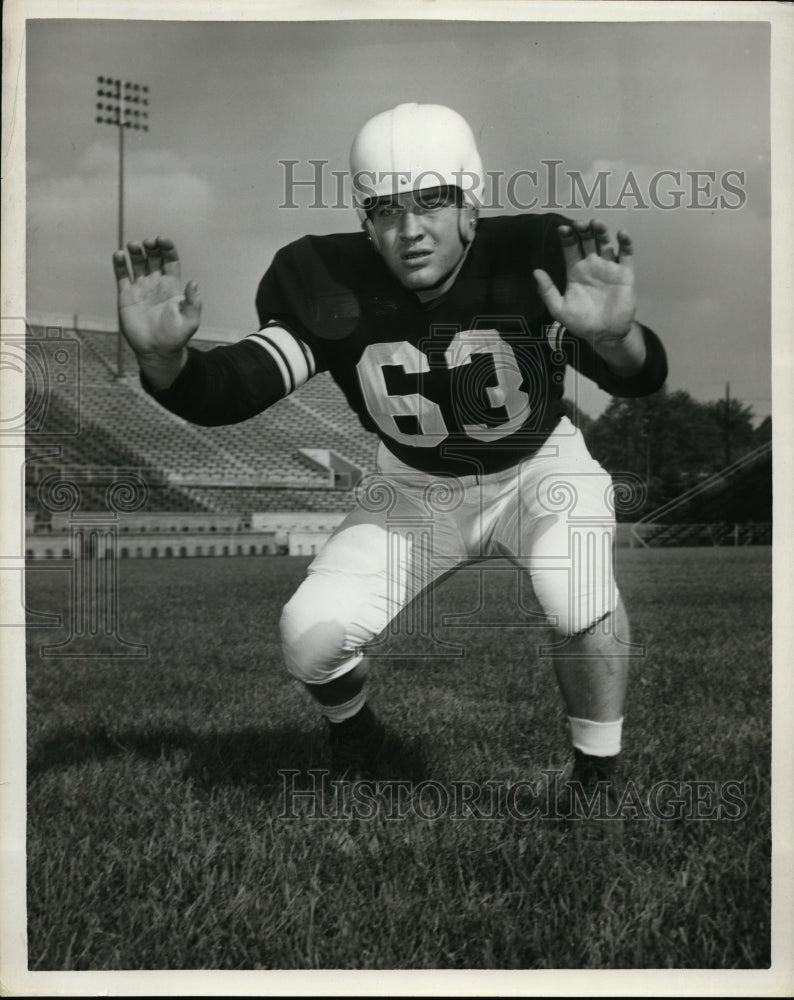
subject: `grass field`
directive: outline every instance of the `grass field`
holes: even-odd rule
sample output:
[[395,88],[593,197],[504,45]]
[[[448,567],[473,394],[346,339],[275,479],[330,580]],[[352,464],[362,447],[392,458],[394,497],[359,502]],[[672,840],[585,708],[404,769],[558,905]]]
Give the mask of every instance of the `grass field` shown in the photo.
[[[66,639],[68,627],[28,630],[28,839],[29,967],[33,970],[191,969],[311,969],[764,968],[770,958],[770,743],[771,549],[626,550],[619,554],[620,581],[637,640],[647,652],[633,661],[624,753],[628,773],[641,791],[664,779],[688,790],[741,782],[741,818],[694,818],[692,806],[672,820],[655,816],[628,822],[624,855],[617,860],[580,846],[551,823],[505,813],[479,819],[425,807],[391,819],[383,809],[369,819],[344,812],[314,819],[308,798],[285,810],[283,769],[323,768],[327,763],[323,729],[306,697],[282,669],[276,629],[281,606],[300,580],[307,561],[287,558],[127,561],[120,563],[119,632],[128,641],[149,644],[148,657],[116,660],[42,658],[39,647]],[[453,786],[455,782],[516,782],[568,761],[564,719],[548,658],[537,657],[540,633],[518,607],[516,577],[505,569],[486,573],[479,612],[477,576],[463,573],[442,584],[433,603],[435,636],[391,636],[371,686],[372,703],[393,731],[384,775]],[[30,564],[27,601],[30,610],[69,615],[68,574]]]

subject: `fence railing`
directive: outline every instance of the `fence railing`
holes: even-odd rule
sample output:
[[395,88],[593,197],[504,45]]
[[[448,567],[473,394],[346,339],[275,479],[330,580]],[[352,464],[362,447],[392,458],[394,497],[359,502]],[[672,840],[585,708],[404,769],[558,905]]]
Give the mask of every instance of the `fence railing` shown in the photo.
[[631,527],[631,546],[641,545],[645,547],[682,546],[731,546],[768,545],[772,543],[772,523],[730,523],[726,522],[702,523],[680,523],[666,524],[639,522]]

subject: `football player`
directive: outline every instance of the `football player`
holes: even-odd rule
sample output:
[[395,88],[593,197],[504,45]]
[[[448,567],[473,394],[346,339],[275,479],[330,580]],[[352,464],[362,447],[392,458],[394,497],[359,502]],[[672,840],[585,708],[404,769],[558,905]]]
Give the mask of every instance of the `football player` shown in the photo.
[[201,352],[186,346],[199,325],[201,302],[195,282],[181,289],[179,256],[172,240],[156,237],[114,254],[122,330],[139,359],[143,387],[166,409],[202,425],[244,421],[300,387],[317,372],[328,370],[365,427],[378,436],[378,480],[359,489],[359,501],[308,568],[307,577],[283,610],[281,627],[286,667],[305,685],[328,721],[333,765],[336,772],[367,772],[382,746],[383,728],[366,702],[367,648],[410,601],[457,565],[491,556],[507,556],[524,567],[555,636],[555,671],[569,720],[576,781],[614,789],[626,692],[628,623],[612,569],[614,514],[611,479],[588,452],[581,434],[562,413],[564,370],[570,364],[613,396],[652,394],[666,380],[666,353],[655,334],[637,322],[632,240],[620,231],[615,244],[602,223],[576,224],[550,213],[480,218],[483,166],[469,125],[454,110],[435,105],[404,104],[373,117],[357,134],[351,150],[352,183],[363,232],[302,238],[278,251],[255,297],[261,329],[236,344]]

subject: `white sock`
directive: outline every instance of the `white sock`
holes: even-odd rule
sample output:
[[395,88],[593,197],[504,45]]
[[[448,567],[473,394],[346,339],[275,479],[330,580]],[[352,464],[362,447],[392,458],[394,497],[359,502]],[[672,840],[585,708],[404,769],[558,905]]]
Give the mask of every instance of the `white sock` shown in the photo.
[[594,756],[615,756],[621,751],[621,742],[623,718],[616,721],[606,722],[598,722],[568,716],[572,745],[585,753]]
[[350,718],[359,712],[363,707],[366,702],[366,692],[363,686],[360,692],[347,702],[337,705],[325,705],[321,706],[322,713],[331,723],[340,723]]

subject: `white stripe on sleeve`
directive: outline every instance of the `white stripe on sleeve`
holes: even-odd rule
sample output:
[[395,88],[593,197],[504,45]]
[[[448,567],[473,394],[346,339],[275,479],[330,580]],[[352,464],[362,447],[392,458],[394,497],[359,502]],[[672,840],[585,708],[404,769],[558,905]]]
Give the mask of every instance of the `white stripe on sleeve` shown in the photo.
[[562,350],[562,342],[565,332],[565,328],[556,320],[552,325],[546,328],[547,339],[552,350],[558,352]]
[[273,324],[248,337],[266,350],[274,360],[283,378],[286,395],[303,385],[311,377],[315,374],[316,367],[313,354],[309,346],[282,327]]

